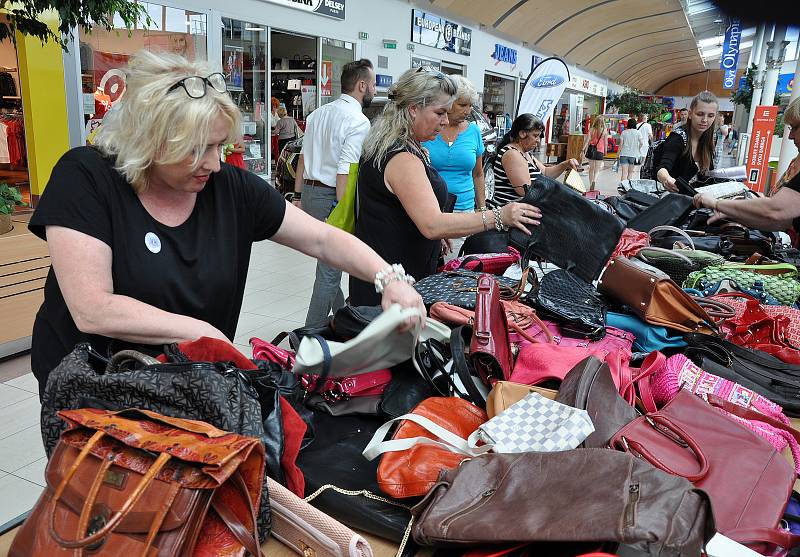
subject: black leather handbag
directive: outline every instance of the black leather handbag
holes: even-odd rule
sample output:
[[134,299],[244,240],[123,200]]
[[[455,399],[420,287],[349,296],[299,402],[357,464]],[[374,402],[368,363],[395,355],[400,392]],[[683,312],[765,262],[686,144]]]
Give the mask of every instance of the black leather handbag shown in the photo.
[[782,407],[787,415],[793,417],[800,417],[800,366],[785,363],[767,353],[742,347],[717,337],[695,333],[689,333],[684,336],[688,346],[685,350],[685,354],[692,359],[703,369],[711,373],[735,382],[764,396]]
[[635,217],[628,221],[627,227],[638,231],[647,232],[657,226],[662,226],[666,225],[675,226],[680,226],[686,220],[693,209],[692,198],[685,195],[670,193]]
[[[719,254],[727,258],[746,258],[756,253],[767,256],[772,255],[775,243],[774,235],[770,233],[765,233],[758,230],[749,229],[737,224],[730,223],[718,228],[712,228],[704,231],[690,230],[684,230],[692,239],[696,249]],[[650,245],[670,249],[677,243],[685,240],[677,234],[670,234],[653,238]]]
[[619,218],[586,199],[574,190],[556,180],[540,175],[535,178],[521,201],[538,207],[542,211],[541,225],[527,227],[532,234],[528,235],[515,228],[510,231],[510,245],[518,250],[523,256],[523,264],[531,259],[540,258],[553,263],[562,269],[569,270],[588,283],[597,278],[616,247],[624,228],[624,223]]
[[467,255],[477,254],[500,253],[506,253],[509,243],[509,233],[495,230],[487,230],[466,237],[459,253],[459,257]]
[[558,322],[562,331],[577,337],[588,337],[594,340],[601,338],[605,335],[605,314],[607,305],[604,299],[592,285],[584,281],[575,274],[565,270],[555,270],[544,275],[538,286],[534,288],[525,301],[536,308],[542,318],[548,318]]

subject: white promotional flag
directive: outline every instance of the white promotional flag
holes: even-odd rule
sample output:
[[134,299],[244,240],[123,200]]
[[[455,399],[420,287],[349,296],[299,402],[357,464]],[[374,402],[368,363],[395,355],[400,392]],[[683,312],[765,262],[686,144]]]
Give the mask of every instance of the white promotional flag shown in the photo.
[[546,125],[557,102],[560,98],[570,80],[569,71],[565,62],[558,58],[553,57],[544,60],[536,66],[528,77],[523,88],[518,105],[517,115],[527,113],[531,113],[540,119]]

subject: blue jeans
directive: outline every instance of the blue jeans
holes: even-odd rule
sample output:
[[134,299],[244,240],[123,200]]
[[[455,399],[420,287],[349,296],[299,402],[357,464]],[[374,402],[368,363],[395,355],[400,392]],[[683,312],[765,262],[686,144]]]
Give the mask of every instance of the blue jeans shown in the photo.
[[[335,312],[345,305],[344,296],[340,286],[342,273],[339,269],[331,267],[321,261],[317,261],[315,281],[306,320],[304,325],[313,325],[325,321],[331,311]],[[334,187],[318,186],[304,183],[301,200],[302,209],[318,220],[324,221],[330,214],[336,200],[336,191]]]

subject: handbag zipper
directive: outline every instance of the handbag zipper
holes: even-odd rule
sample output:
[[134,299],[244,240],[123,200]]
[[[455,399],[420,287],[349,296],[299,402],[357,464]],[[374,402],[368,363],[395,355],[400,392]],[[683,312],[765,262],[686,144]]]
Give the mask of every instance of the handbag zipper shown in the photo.
[[625,508],[625,521],[626,527],[633,527],[635,524],[636,508],[640,495],[640,484],[636,483],[629,486],[629,501]]
[[493,487],[481,493],[479,500],[471,505],[457,512],[450,517],[442,521],[441,526],[442,530],[446,532],[449,525],[459,518],[483,506],[496,491]]

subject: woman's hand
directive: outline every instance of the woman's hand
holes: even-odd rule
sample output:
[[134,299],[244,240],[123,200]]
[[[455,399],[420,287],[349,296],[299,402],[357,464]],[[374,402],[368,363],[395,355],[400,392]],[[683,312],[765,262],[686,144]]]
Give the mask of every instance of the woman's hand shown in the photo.
[[664,186],[667,190],[671,192],[676,193],[678,192],[678,188],[676,184],[676,179],[670,176],[669,176],[662,182]]
[[525,225],[539,226],[542,214],[539,208],[525,203],[510,203],[501,208],[501,217],[504,225],[510,228],[513,226],[521,230],[527,234],[531,234]]
[[423,328],[425,324],[424,320],[427,313],[420,294],[411,286],[405,282],[399,281],[394,281],[386,285],[383,292],[381,304],[383,309],[386,310],[393,304],[398,304],[403,308],[417,308],[420,316],[409,318],[401,329],[402,333],[412,328],[417,322],[421,321]]
[[581,165],[578,160],[572,158],[565,161],[564,162],[564,170],[577,170],[579,169]]
[[452,252],[452,240],[448,239],[443,239],[441,240],[442,248],[442,255],[446,255]]
[[730,217],[718,210],[718,206],[719,200],[708,194],[703,194],[699,193],[694,196],[693,201],[694,206],[698,208],[708,208],[713,210],[712,215],[708,218],[707,223],[712,224],[721,220],[726,220]]

